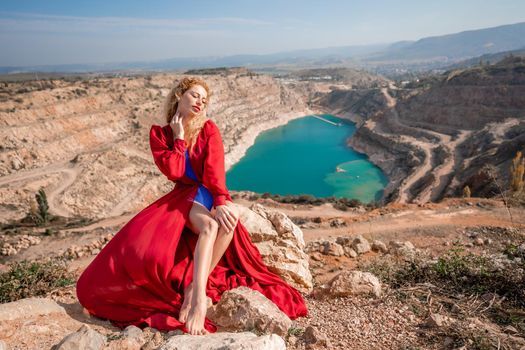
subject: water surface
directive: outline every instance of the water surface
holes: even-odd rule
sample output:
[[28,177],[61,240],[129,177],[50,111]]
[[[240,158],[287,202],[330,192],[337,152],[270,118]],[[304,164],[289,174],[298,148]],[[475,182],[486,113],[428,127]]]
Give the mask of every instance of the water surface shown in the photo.
[[288,195],[308,194],[318,197],[334,196],[340,198],[358,199],[365,203],[380,199],[388,180],[378,167],[369,162],[366,155],[358,153],[346,145],[346,141],[355,131],[355,124],[347,120],[325,114],[319,116],[342,125],[337,126],[310,116],[292,120],[288,124],[262,132],[256,139],[254,145],[247,150],[246,155],[227,172],[227,187],[231,190],[247,190],[261,193],[268,192],[273,194]]

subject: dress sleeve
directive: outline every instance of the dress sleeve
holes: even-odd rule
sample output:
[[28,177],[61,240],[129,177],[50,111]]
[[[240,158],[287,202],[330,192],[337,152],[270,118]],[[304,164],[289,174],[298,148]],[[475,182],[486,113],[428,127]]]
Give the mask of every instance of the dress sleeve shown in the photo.
[[169,180],[174,181],[178,180],[183,177],[185,170],[185,160],[186,162],[185,152],[187,145],[185,140],[181,139],[176,139],[175,138],[172,149],[168,144],[165,133],[163,131],[161,126],[157,125],[152,125],[150,132],[150,147],[155,163],[160,170]]
[[204,186],[210,190],[214,198],[213,207],[226,204],[226,200],[232,201],[231,197],[226,186],[226,181],[224,159],[224,147],[222,141],[221,135],[218,129],[214,129],[208,137],[208,141],[206,147],[206,154],[204,162],[203,181]]

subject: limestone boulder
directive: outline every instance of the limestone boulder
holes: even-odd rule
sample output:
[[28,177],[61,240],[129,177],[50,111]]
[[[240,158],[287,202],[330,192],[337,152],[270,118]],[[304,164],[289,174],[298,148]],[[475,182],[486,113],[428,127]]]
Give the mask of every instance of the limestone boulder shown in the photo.
[[338,256],[342,256],[346,253],[345,252],[342,246],[336,242],[326,241],[323,245],[321,249],[322,249],[322,253],[326,255]]
[[406,258],[409,259],[415,256],[417,252],[417,250],[414,246],[410,241],[390,241],[389,244],[389,252],[394,255],[401,256]]
[[291,241],[287,240],[270,241],[255,243],[265,263],[271,271],[279,275],[287,282],[297,289],[306,293],[312,292],[313,284],[313,280],[309,266],[309,257]]
[[370,244],[367,239],[360,235],[359,235],[354,238],[354,239],[352,243],[352,248],[359,254],[363,254],[368,252],[372,249],[371,248]]
[[249,208],[254,212],[265,218],[271,222],[278,234],[279,238],[284,239],[289,239],[296,242],[300,249],[305,249],[305,243],[303,234],[300,228],[296,225],[293,222],[290,218],[280,211],[262,206],[261,204],[255,203]]
[[338,274],[318,291],[316,295],[323,297],[345,297],[355,295],[372,295],[378,297],[381,295],[381,284],[378,278],[369,272],[355,271],[344,271]]
[[358,255],[356,251],[352,248],[347,246],[344,247],[344,252],[345,256],[352,258],[356,258]]
[[249,232],[252,241],[255,242],[271,241],[275,240],[279,237],[277,232],[270,221],[266,217],[259,214],[243,206],[238,205],[239,213],[239,219]]
[[48,315],[54,313],[59,313],[66,314],[66,310],[52,299],[35,297],[22,299],[12,302],[0,304],[0,322],[24,318],[28,318],[40,315]]
[[284,313],[270,300],[258,291],[242,286],[230,290],[223,293],[219,302],[208,310],[207,317],[222,328],[221,330],[241,331],[250,330],[256,330],[257,332],[269,334],[274,333],[283,336],[287,335],[288,329],[292,326],[292,322],[288,316]]
[[239,218],[250,234],[252,240],[258,249],[263,260],[270,270],[280,276],[287,282],[300,291],[307,293],[311,292],[313,287],[313,279],[309,267],[309,256],[304,252],[305,244],[303,234],[299,227],[294,224],[286,215],[276,210],[267,208],[257,203],[249,208],[239,205]]
[[388,252],[388,248],[384,242],[378,240],[374,240],[372,244],[372,250],[378,252],[382,253],[386,253]]
[[312,349],[327,349],[332,348],[331,343],[326,334],[321,332],[316,328],[311,326],[307,326],[304,333],[304,338],[306,345],[307,343],[307,348]]
[[100,350],[104,348],[106,344],[106,337],[94,330],[90,327],[84,323],[77,331],[72,333],[68,335],[64,338],[58,344],[53,347],[54,350],[76,350],[80,349],[91,350]]
[[286,344],[283,338],[275,334],[258,336],[250,332],[235,333],[223,332],[217,332],[206,336],[194,335],[187,335],[175,336],[171,338],[164,344],[157,349],[162,350],[214,350],[218,349],[225,350],[286,350]]

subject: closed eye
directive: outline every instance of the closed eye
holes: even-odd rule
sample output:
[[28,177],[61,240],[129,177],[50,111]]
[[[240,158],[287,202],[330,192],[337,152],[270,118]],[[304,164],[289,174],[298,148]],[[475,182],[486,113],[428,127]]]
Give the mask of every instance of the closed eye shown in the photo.
[[[196,98],[200,97],[200,94],[196,92],[195,92],[191,94],[194,95],[192,96]],[[208,99],[204,98],[202,99],[202,103],[207,104],[207,100]]]

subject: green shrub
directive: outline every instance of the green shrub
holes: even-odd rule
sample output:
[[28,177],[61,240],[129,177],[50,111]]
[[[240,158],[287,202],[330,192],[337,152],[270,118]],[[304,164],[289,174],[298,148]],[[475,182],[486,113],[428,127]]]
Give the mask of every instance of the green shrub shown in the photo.
[[37,262],[32,262],[24,260],[24,261],[12,263],[8,271],[0,275],[0,303],[12,302],[17,300],[34,296],[42,296],[57,288],[75,284],[75,276],[67,270],[65,263],[54,260],[45,263]]
[[[515,260],[509,265],[502,265],[496,260],[500,259],[493,256],[477,255],[470,252],[465,254],[462,246],[455,246],[436,259],[430,260],[426,257],[418,256],[407,261],[400,262],[386,256],[363,265],[363,269],[373,273],[385,282],[396,288],[408,286],[420,283],[431,283],[435,285],[446,285],[448,290],[455,293],[461,293],[482,294],[488,292],[493,292],[505,297],[510,302],[519,307],[525,307],[525,291],[523,287],[525,283],[525,263],[523,259]],[[511,254],[515,254],[516,250],[511,247],[506,250]]]

